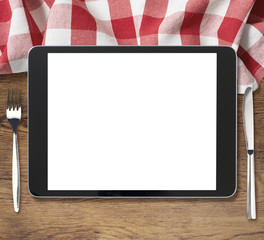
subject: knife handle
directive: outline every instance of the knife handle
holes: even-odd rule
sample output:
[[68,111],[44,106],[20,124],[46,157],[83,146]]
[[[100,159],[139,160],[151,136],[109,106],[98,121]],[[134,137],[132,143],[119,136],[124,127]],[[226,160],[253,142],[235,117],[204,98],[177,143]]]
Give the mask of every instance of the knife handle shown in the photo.
[[247,159],[247,218],[250,219],[256,219],[256,208],[255,189],[255,181],[254,162],[254,151],[252,150],[248,150]]

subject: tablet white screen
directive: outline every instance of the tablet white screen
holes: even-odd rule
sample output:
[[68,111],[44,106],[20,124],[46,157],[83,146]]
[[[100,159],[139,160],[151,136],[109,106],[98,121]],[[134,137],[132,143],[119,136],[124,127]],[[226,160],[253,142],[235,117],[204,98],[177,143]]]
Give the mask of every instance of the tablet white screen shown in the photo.
[[48,190],[216,190],[216,89],[217,55],[213,53],[48,53]]

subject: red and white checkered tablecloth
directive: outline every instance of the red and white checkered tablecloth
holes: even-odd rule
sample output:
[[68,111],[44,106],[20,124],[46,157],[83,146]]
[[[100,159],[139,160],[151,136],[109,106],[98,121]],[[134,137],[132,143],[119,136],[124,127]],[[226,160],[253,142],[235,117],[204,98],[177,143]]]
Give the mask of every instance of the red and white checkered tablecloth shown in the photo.
[[264,76],[264,0],[54,0],[0,0],[0,74],[20,72],[27,70],[27,55],[30,48],[36,45],[226,45],[231,46],[237,51],[238,59],[238,93],[244,93],[246,86],[252,86],[255,90]]

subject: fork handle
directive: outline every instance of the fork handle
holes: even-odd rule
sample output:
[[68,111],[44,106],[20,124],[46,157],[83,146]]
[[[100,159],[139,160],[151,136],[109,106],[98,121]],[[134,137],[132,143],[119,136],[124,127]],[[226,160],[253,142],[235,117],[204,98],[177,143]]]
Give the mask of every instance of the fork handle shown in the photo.
[[256,219],[256,208],[255,189],[255,181],[254,162],[254,151],[248,151],[247,158],[247,218],[250,219]]
[[14,210],[15,212],[19,212],[20,193],[20,176],[19,161],[18,144],[17,137],[17,133],[15,132],[13,132],[13,146],[12,165],[12,186],[13,196]]

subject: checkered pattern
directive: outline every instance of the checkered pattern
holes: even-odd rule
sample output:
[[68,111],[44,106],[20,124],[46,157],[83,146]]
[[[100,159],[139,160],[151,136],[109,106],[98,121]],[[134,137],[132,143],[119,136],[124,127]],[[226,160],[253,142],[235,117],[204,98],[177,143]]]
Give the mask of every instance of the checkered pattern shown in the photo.
[[264,0],[258,0],[128,0],[1,0],[0,7],[0,74],[27,71],[27,55],[30,48],[36,45],[225,45],[233,47],[237,51],[238,59],[238,92],[243,94],[247,86],[252,86],[255,90],[264,76]]

